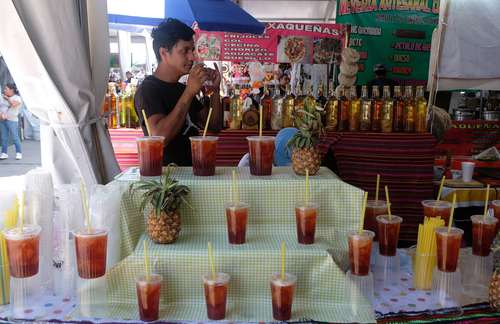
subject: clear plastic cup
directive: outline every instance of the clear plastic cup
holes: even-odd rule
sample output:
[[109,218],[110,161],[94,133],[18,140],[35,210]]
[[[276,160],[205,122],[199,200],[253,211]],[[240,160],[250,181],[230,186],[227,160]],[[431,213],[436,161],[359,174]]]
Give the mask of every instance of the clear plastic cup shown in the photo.
[[24,278],[31,277],[37,274],[39,270],[39,246],[41,227],[37,225],[24,225],[21,231],[21,227],[3,231],[5,238],[9,264],[10,276],[17,278]]
[[216,154],[218,137],[212,136],[194,136],[190,137],[191,145],[191,149],[193,169],[193,174],[197,176],[212,176],[215,174],[216,158]]
[[390,219],[389,215],[380,215],[376,218],[378,225],[379,253],[384,256],[395,256],[397,251],[397,247],[399,238],[400,226],[402,222],[402,218],[393,214]]
[[482,256],[488,256],[490,253],[490,248],[493,241],[496,235],[496,227],[498,222],[497,218],[489,216],[483,217],[483,215],[471,215],[472,227],[472,249],[473,255]]
[[281,273],[277,273],[272,276],[271,282],[272,304],[273,313],[273,317],[275,320],[284,321],[288,320],[291,318],[294,293],[295,288],[297,279],[295,275],[289,273],[285,273],[284,278],[281,278]]
[[455,272],[457,268],[463,230],[453,227],[452,227],[448,233],[448,227],[440,227],[436,229],[437,255],[437,265],[439,270],[443,272]]
[[230,244],[244,244],[246,240],[246,232],[248,216],[248,211],[249,205],[243,202],[233,203],[235,202],[227,202],[225,206],[227,222],[228,240]]
[[141,176],[161,176],[162,172],[163,161],[163,157],[164,141],[166,139],[162,136],[146,136],[141,138],[137,138],[136,141],[137,142]]
[[364,229],[371,231],[375,233],[374,240],[379,240],[377,235],[378,231],[378,225],[376,219],[377,216],[381,215],[385,215],[388,213],[386,201],[380,200],[368,200],[366,207],[364,223]]
[[350,231],[348,234],[349,256],[350,265],[350,269],[353,275],[361,276],[365,276],[369,274],[370,270],[370,263],[372,244],[374,236],[374,232],[367,230],[360,231]]
[[462,167],[462,180],[465,182],[471,182],[473,177],[474,170],[475,164],[474,162],[463,162],[461,163]]
[[269,136],[249,136],[247,138],[249,146],[250,164],[250,172],[252,175],[263,176],[267,176],[272,174],[273,160],[274,156],[275,144],[275,137]]
[[205,296],[206,303],[207,309],[207,315],[210,320],[221,320],[225,318],[227,297],[227,293],[230,277],[227,273],[217,273],[215,278],[212,277],[212,274],[207,274],[203,276]]
[[423,212],[425,217],[439,217],[445,221],[445,225],[447,226],[450,217],[452,206],[451,202],[440,200],[441,201],[433,200],[423,200],[421,203],[423,207]]
[[162,276],[158,274],[150,274],[149,279],[144,275],[138,276],[136,280],[136,288],[139,311],[141,321],[153,321],[158,320],[159,316],[160,293],[161,289],[162,281]]
[[301,244],[314,244],[315,238],[316,220],[319,206],[317,203],[309,202],[298,202],[295,207],[296,220],[297,234],[298,242]]
[[87,279],[93,279],[98,278],[104,275],[106,271],[107,247],[107,243],[108,231],[104,229],[89,229],[85,228],[75,232],[74,231],[77,264],[78,272],[80,278]]

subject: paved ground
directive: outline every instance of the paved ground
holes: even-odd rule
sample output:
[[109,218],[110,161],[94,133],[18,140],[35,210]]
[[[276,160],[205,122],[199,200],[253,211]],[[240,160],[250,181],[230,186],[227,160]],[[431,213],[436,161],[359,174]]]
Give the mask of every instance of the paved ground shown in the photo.
[[20,175],[24,174],[30,170],[40,166],[41,165],[40,148],[40,141],[26,140],[22,142],[23,160],[15,160],[15,150],[13,145],[8,148],[8,152],[9,158],[5,160],[0,160],[0,177]]

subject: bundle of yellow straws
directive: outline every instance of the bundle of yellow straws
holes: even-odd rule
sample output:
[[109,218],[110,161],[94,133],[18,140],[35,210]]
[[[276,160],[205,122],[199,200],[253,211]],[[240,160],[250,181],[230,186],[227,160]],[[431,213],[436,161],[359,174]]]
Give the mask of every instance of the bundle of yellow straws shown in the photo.
[[419,224],[418,237],[413,269],[413,281],[415,289],[428,290],[432,288],[432,274],[436,265],[437,257],[437,246],[435,232],[436,228],[445,226],[444,220],[438,217],[436,218],[431,218],[425,217],[424,224]]

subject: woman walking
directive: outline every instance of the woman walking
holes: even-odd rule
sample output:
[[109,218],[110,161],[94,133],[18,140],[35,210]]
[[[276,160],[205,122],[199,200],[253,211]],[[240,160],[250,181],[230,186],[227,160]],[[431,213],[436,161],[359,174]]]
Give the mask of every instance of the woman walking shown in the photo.
[[19,136],[19,126],[18,117],[22,105],[22,101],[16,86],[15,84],[10,83],[5,86],[3,93],[3,97],[7,104],[7,110],[0,115],[1,148],[0,161],[8,158],[7,152],[9,140],[9,135],[12,136],[16,152],[16,159],[18,160],[22,159],[21,142]]

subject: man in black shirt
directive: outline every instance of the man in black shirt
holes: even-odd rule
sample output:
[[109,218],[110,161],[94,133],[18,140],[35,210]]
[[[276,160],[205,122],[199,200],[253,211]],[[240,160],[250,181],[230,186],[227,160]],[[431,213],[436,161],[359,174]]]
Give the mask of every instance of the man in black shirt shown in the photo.
[[[163,164],[175,163],[181,166],[192,166],[191,155],[191,146],[189,137],[198,135],[198,127],[204,125],[208,114],[208,107],[203,107],[196,96],[200,91],[205,81],[211,80],[213,85],[212,106],[213,110],[209,128],[213,130],[219,130],[218,122],[222,116],[219,93],[219,89],[221,78],[219,71],[206,68],[201,65],[193,65],[195,58],[195,50],[193,38],[194,32],[190,27],[175,19],[169,18],[153,30],[152,34],[154,51],[158,61],[158,67],[152,76],[146,77],[137,90],[135,97],[135,106],[142,123],[142,128],[146,135],[146,129],[141,110],[145,111],[152,135],[165,136],[165,143]],[[187,85],[178,82],[181,76],[189,74]]]

